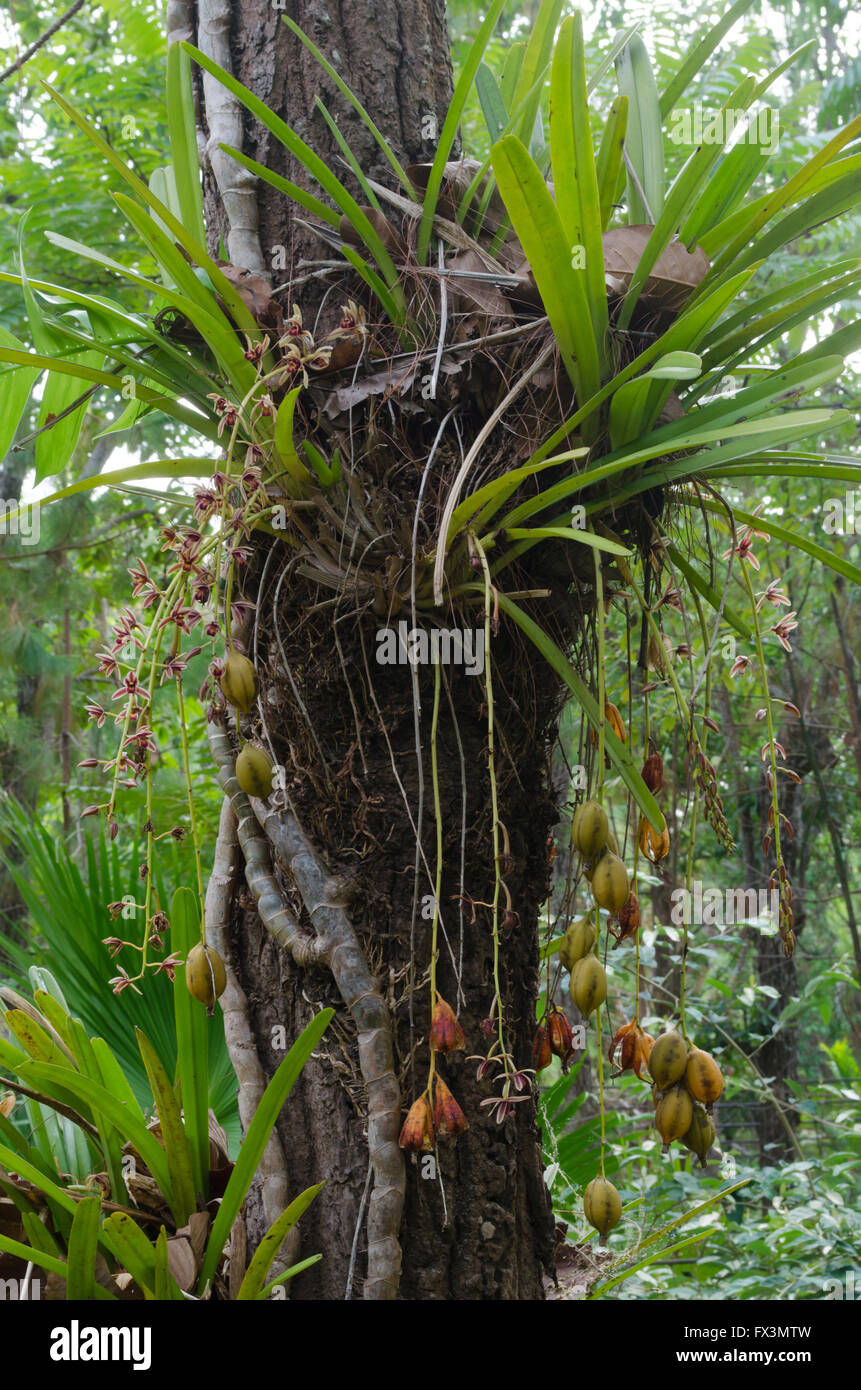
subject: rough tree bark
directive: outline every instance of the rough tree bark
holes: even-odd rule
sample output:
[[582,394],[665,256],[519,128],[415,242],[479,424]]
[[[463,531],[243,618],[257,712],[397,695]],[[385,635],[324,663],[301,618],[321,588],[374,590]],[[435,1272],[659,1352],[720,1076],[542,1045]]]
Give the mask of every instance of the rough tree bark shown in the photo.
[[[212,745],[237,816],[249,892],[238,882],[228,922],[219,921],[219,946],[228,952],[242,1009],[240,1033],[246,1054],[252,1040],[262,1072],[270,1076],[282,1058],[281,1034],[291,1041],[320,1006],[335,1005],[337,1017],[290,1097],[278,1128],[292,1195],[325,1178],[326,1188],[301,1221],[302,1254],[322,1252],[323,1260],[292,1284],[292,1298],[390,1297],[392,1289],[369,1273],[368,1246],[374,1195],[387,1192],[380,1172],[369,1173],[368,1113],[374,1030],[382,1004],[393,1019],[394,1077],[400,1086],[400,1116],[424,1084],[427,1063],[429,928],[414,899],[415,832],[420,798],[410,668],[373,665],[374,624],[364,627],[373,679],[352,645],[339,665],[346,629],[333,626],[294,668],[284,653],[307,620],[290,582],[275,585],[285,561],[262,550],[256,553],[245,595],[259,600],[255,644],[267,740],[286,772],[290,809],[277,825],[255,804],[267,833],[268,850],[234,791],[227,738],[216,730]],[[445,1058],[444,1075],[469,1119],[470,1131],[440,1150],[438,1176],[423,1181],[418,1163],[407,1161],[400,1299],[533,1299],[543,1297],[542,1272],[552,1262],[552,1217],[542,1173],[535,1107],[531,1098],[501,1125],[480,1105],[491,1093],[472,1060]],[[520,924],[505,927],[500,985],[517,1066],[530,1067],[537,987],[537,909],[549,886],[548,831],[558,816],[550,785],[548,746],[554,735],[560,694],[545,668],[504,628],[494,646],[499,816],[510,834],[512,861],[507,876]],[[483,1050],[481,1024],[493,1000],[492,949],[486,913],[472,925],[456,894],[488,901],[494,888],[484,682],[450,668],[439,721],[439,790],[445,825],[439,990],[458,1010],[470,1053]],[[285,8],[351,84],[405,164],[430,159],[452,90],[443,0],[291,0]],[[338,150],[313,101],[318,92],[335,113],[365,171],[385,182],[388,171],[372,138],[283,23],[273,0],[200,0],[196,8],[173,1],[168,26],[206,48],[215,32],[227,43],[233,72],[343,176]],[[254,189],[260,261],[287,305],[299,303],[306,323],[340,308],[314,280],[286,288],[307,270],[298,263],[329,254],[291,215],[287,200],[263,184]],[[210,245],[249,246],[245,269],[254,269],[254,222],[243,203],[243,237],[231,239],[223,171],[203,162]],[[300,184],[304,175],[266,131],[243,115],[244,152]],[[357,974],[336,965],[337,915],[374,977],[356,999],[345,999]],[[433,673],[420,678],[422,757],[427,780]],[[527,669],[533,690],[529,711],[509,697],[509,676]],[[426,787],[422,847],[428,864],[434,864],[435,830]],[[202,149],[213,151],[205,87],[197,85]],[[255,905],[271,906],[276,885],[279,941],[264,930]],[[264,1227],[263,1199],[258,1189],[249,1219],[252,1246]],[[313,742],[297,744],[299,701],[314,723]],[[397,492],[397,456],[387,461],[387,486]],[[408,516],[416,490],[414,470],[405,483]],[[309,904],[306,883],[317,875],[320,897]],[[320,960],[304,945],[318,930]],[[420,895],[430,891],[422,867]]]

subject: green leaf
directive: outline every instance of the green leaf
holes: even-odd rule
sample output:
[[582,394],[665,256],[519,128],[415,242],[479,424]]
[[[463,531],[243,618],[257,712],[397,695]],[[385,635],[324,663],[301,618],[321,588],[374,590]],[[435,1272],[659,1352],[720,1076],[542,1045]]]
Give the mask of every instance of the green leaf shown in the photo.
[[[93,1121],[99,1131],[106,1169],[110,1180],[113,1200],[124,1203],[127,1199],[122,1163],[122,1141],[116,1130],[98,1111],[93,1110]],[[103,1082],[101,1067],[94,1051],[92,1043],[80,1020],[69,1020],[70,1043],[79,1070],[101,1085]]]
[[65,1262],[40,1249],[31,1247],[0,1234],[0,1251],[4,1251],[10,1255],[38,1266],[61,1277],[65,1277],[67,1267]]
[[[55,296],[64,302],[80,305],[86,309],[91,319],[97,312],[125,331],[124,342],[150,341],[160,357],[168,357],[184,374],[198,377],[202,390],[211,385],[211,379],[187,353],[181,351],[144,318],[131,315],[119,305],[103,296],[88,295],[74,289],[39,280],[30,280],[31,288],[47,295]],[[102,262],[118,273],[127,275],[133,282],[145,285],[156,295],[162,295],[162,287],[142,277],[136,277],[124,267],[106,257]],[[21,284],[21,276],[0,271],[0,283]],[[68,249],[77,249],[94,259],[99,254],[74,242],[68,242]],[[7,340],[0,332],[0,342],[12,346],[24,346]],[[53,242],[53,233],[46,232],[47,239]],[[111,343],[116,339],[111,333]]]
[[407,196],[415,200],[416,194],[406,171],[396,156],[391,146],[374,122],[366,109],[352,90],[343,80],[333,66],[300,27],[288,15],[282,15],[282,20],[308,49],[336,87],[347,99],[372,135],[378,146],[395,173]]
[[66,1298],[70,1301],[93,1301],[95,1297],[95,1264],[98,1242],[101,1208],[100,1198],[94,1196],[83,1198],[77,1205],[69,1236],[66,1278]]
[[[0,361],[12,362],[16,365],[32,366],[75,377],[88,383],[108,386],[121,395],[126,383],[123,378],[94,368],[86,364],[45,357],[36,353],[19,352],[0,346]],[[217,426],[215,422],[169,398],[136,384],[136,394],[142,399],[149,402],[167,414],[187,425],[194,430],[212,439],[217,439]]]
[[419,265],[426,265],[438,199],[446,165],[456,138],[460,119],[485,49],[493,33],[506,0],[492,0],[490,7],[469,50],[459,75],[441,133],[426,187],[418,233],[416,255]]
[[201,245],[206,244],[190,63],[187,55],[176,42],[170,42],[167,52],[166,109],[173,167],[175,174],[181,221],[189,234]]
[[146,1035],[136,1026],[135,1034],[156,1104],[158,1120],[171,1178],[172,1210],[177,1226],[185,1225],[189,1216],[196,1208],[195,1189],[190,1153],[179,1105],[167,1074],[159,1057]]
[[247,1131],[212,1227],[198,1285],[198,1292],[201,1296],[212,1280],[225,1243],[250,1185],[278,1116],[305,1063],[320,1039],[334,1014],[334,1009],[328,1008],[321,1011],[306,1028],[290,1049],[266,1088]]
[[323,117],[326,124],[352,172],[368,204],[378,212],[382,213],[380,203],[365,174],[359,162],[337,123],[318,94],[315,98],[315,105]]
[[[209,1043],[206,1017],[203,1008],[188,992],[184,969],[178,969],[174,981],[174,1012],[177,1042],[177,1073],[180,1083],[188,1147],[190,1154],[194,1188],[203,1203],[209,1198]],[[201,926],[198,900],[189,888],[178,888],[173,896],[170,913],[173,946],[184,960],[200,940]]]
[[607,229],[613,214],[623,157],[627,126],[629,103],[627,97],[621,96],[614,99],[607,117],[596,163],[596,174],[599,190],[600,214],[602,232]]
[[600,385],[598,357],[587,298],[581,274],[572,267],[572,255],[559,214],[540,171],[517,137],[509,136],[493,148],[492,157],[497,183],[539,290],[565,366],[581,402],[597,392]]
[[124,1212],[115,1212],[108,1216],[103,1223],[103,1234],[110,1239],[111,1248],[121,1264],[132,1276],[148,1300],[153,1300],[156,1280],[154,1247],[133,1218]]
[[734,238],[724,248],[695,294],[700,296],[729,274],[738,270],[737,259],[741,258],[742,263],[749,263],[753,257],[747,254],[755,235],[782,209],[796,201],[813,177],[829,163],[839,151],[861,134],[861,115],[840,131],[811,157],[796,174],[779,184],[760,206],[747,217]]
[[94,1055],[99,1069],[101,1084],[113,1094],[127,1110],[134,1120],[145,1126],[146,1122],[144,1114],[128,1081],[120,1065],[104,1039],[96,1037],[91,1040]]
[[56,1258],[60,1258],[60,1246],[52,1233],[30,1206],[30,1209],[22,1212],[22,1223],[33,1247]]
[[67,1192],[37,1166],[24,1157],[21,1153],[0,1144],[0,1165],[31,1183],[61,1209],[69,1214],[74,1215],[77,1203]]
[[165,1227],[161,1226],[155,1246],[155,1279],[154,1296],[157,1301],[184,1301],[182,1293],[170,1270],[168,1242]]
[[[508,49],[505,55],[500,83],[500,91],[507,110],[512,111],[514,104],[519,75],[523,65],[527,45],[523,40],[512,44]],[[533,83],[526,83],[526,89],[530,88]]]
[[273,1290],[304,1271],[320,1262],[323,1256],[318,1254],[307,1258],[292,1266],[263,1289],[259,1299],[267,1299]]
[[307,1189],[297,1197],[275,1221],[261,1241],[248,1267],[236,1296],[237,1301],[255,1300],[264,1297],[264,1284],[272,1264],[289,1232],[325,1185],[321,1183]]
[[[729,136],[725,115],[727,111],[746,110],[753,99],[756,85],[754,77],[748,77],[732,92],[724,105],[715,114],[704,133],[703,143],[696,148],[675,179],[652,231],[639,259],[635,273],[630,282],[619,317],[619,327],[625,329],[629,326],[641,292],[657,262],[672,240],[681,222],[706,185],[713,166],[719,157],[725,141]],[[719,136],[714,140],[707,138],[714,132]]]
[[536,528],[521,528],[507,529],[505,535],[511,539],[532,539],[536,541],[543,539],[557,538],[569,541],[573,540],[585,544],[595,550],[611,554],[627,556],[632,554],[631,550],[616,542],[583,529],[549,525]]
[[115,486],[139,479],[143,480],[158,477],[194,478],[207,477],[219,466],[220,460],[214,457],[202,458],[191,456],[185,459],[158,459],[143,463],[135,464],[109,472],[78,480],[40,500],[40,506],[45,507],[65,498],[98,488]]
[[170,1172],[165,1153],[155,1137],[129,1113],[127,1106],[96,1082],[68,1069],[45,1063],[32,1063],[27,1072],[41,1083],[41,1089],[48,1095],[55,1094],[58,1085],[104,1114],[137,1152],[151,1172],[168,1204],[172,1203]]
[[647,208],[628,173],[628,218],[630,226],[658,221],[663,207],[665,179],[661,114],[654,74],[644,42],[639,34],[633,34],[615,62],[619,94],[628,98],[629,106],[626,143],[626,150],[648,204]]
[[[43,85],[57,104],[75,123],[130,186],[135,194],[164,222],[168,230],[196,264],[206,271],[215,289],[239,328],[252,333],[257,331],[257,324],[238,291],[225,276],[206,250],[150,191],[146,184],[135,175],[98,132],[59,92],[43,81]],[[188,44],[182,44],[189,51],[193,51]]]
[[183,41],[183,46],[200,66],[214,77],[246,107],[304,167],[332,199],[348,219],[360,239],[372,255],[389,289],[399,286],[399,276],[391,257],[378,233],[354,199],[325,163],[287,124],[278,117],[256,96],[210,58],[191,45]]
[[[37,425],[40,432],[35,442],[36,483],[40,483],[47,477],[62,471],[70,461],[78,440],[87,408],[87,401],[68,414],[64,414],[68,407],[83,394],[75,378],[52,371],[47,378],[41,402]],[[104,353],[86,352],[80,355],[81,365],[99,369],[104,359]]]
[[499,86],[491,69],[482,61],[477,69],[475,81],[476,91],[492,144],[502,137],[507,128],[509,117]]
[[62,1067],[69,1067],[69,1060],[47,1031],[27,1014],[20,1009],[8,1009],[4,1015],[6,1025],[33,1060],[52,1063]]
[[336,211],[307,191],[252,159],[247,155],[231,146],[222,143],[219,147],[247,169],[334,229],[340,229],[340,218]]
[[551,78],[550,138],[555,195],[559,216],[570,250],[582,246],[585,260],[585,286],[593,334],[602,375],[606,365],[608,334],[607,294],[605,285],[600,200],[593,150],[588,98],[581,14],[579,10],[563,21],[554,56]]
[[663,119],[669,114],[680,97],[685,94],[695,78],[704,67],[712,53],[716,50],[724,36],[750,7],[752,0],[736,0],[719,21],[702,35],[696,36],[684,61],[661,95],[660,110]]
[[[14,440],[22,416],[29,401],[33,386],[40,375],[40,369],[19,368],[3,371],[0,375],[0,460],[5,457]],[[25,348],[21,342],[5,329],[0,326],[0,346],[23,352]]]
[[517,66],[516,85],[510,100],[506,100],[506,107],[513,112],[520,107],[519,122],[512,131],[527,147],[531,140],[540,106],[544,75],[554,53],[554,37],[564,5],[564,0],[542,0],[538,13],[530,25],[529,38]]
[[601,1285],[594,1287],[589,1295],[590,1301],[599,1298],[652,1263],[660,1261],[682,1249],[698,1243],[717,1233],[720,1227],[711,1227],[684,1238],[678,1242],[653,1253]]
[[[716,612],[720,611],[721,595],[699,572],[675,546],[667,544],[666,553],[673,564],[682,574],[690,586],[705,599]],[[751,630],[749,625],[728,602],[724,602],[723,615],[726,620],[744,639],[751,638]]]
[[471,521],[476,529],[485,527],[492,517],[525,479],[549,467],[558,466],[559,462],[588,454],[588,449],[583,448],[570,451],[565,454],[513,469],[499,476],[465,497],[454,510],[449,527],[447,543]]
[[[861,569],[834,552],[828,550],[796,532],[791,531],[777,523],[733,506],[732,511],[735,518],[744,524],[765,532],[789,546],[800,549],[817,561],[856,584],[861,586]],[[703,497],[702,504],[706,510],[725,517],[725,509],[709,499]]]
[[751,278],[752,270],[747,270],[730,280],[700,302],[684,311],[667,331],[583,404],[548,437],[528,462],[532,463],[542,460],[563,442],[582,421],[589,418],[625,382],[641,373],[663,354],[677,350],[696,351],[705,335],[720,316],[728,304],[740,294]]
[[650,423],[648,408],[651,381],[665,379],[676,381],[695,378],[701,371],[701,360],[695,353],[673,352],[659,359],[651,369],[621,386],[611,398],[608,420],[611,445],[614,450],[620,448],[638,438],[648,427]]
[[180,291],[185,295],[188,316],[226,368],[235,392],[244,396],[256,380],[254,368],[247,360],[232,325],[221,313],[211,292],[205,288],[170,239],[141,208],[123,193],[115,193],[114,199],[158,261],[168,272]]

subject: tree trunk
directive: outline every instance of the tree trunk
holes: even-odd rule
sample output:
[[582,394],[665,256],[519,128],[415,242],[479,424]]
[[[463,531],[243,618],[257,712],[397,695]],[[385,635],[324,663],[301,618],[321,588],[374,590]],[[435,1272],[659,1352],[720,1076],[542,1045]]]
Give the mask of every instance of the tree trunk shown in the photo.
[[[495,958],[489,909],[495,879],[488,740],[488,677],[447,665],[438,690],[437,781],[443,848],[437,988],[458,1012],[467,1051],[439,1058],[437,1066],[470,1122],[466,1134],[440,1142],[436,1155],[406,1159],[406,1193],[398,1236],[404,1260],[398,1286],[397,1255],[387,1276],[369,1272],[379,1266],[397,1196],[399,1155],[391,1134],[391,1087],[398,1081],[397,1125],[427,1083],[432,902],[437,855],[431,748],[435,669],[377,664],[377,632],[387,621],[319,590],[290,564],[287,546],[257,548],[242,595],[257,604],[254,652],[265,719],[242,726],[268,744],[285,777],[270,811],[254,804],[269,839],[269,866],[256,823],[236,797],[226,733],[215,734],[223,785],[234,795],[251,892],[237,891],[222,935],[262,1071],[271,1076],[290,1043],[318,1009],[331,1004],[337,1015],[290,1097],[278,1126],[291,1197],[315,1182],[327,1184],[301,1222],[302,1255],[321,1253],[324,1259],[290,1285],[294,1299],[398,1296],[404,1299],[530,1299],[543,1297],[542,1272],[552,1261],[552,1218],[542,1170],[534,1100],[527,1089],[501,1124],[485,1103],[498,1094],[476,1068],[490,1040],[481,1027],[494,1003]],[[500,864],[514,911],[500,916],[499,995],[515,1066],[531,1067],[538,965],[537,912],[549,883],[548,834],[556,818],[548,756],[561,694],[549,672],[504,625],[491,644],[498,818],[510,837],[510,859]],[[431,158],[452,90],[442,0],[334,0],[326,9],[298,0],[288,10],[353,88],[405,163]],[[320,92],[366,171],[384,181],[390,173],[372,139],[268,0],[242,0],[238,5],[200,0],[197,43],[225,63],[224,36],[234,73],[342,174],[339,152],[313,101]],[[205,170],[210,231],[246,269],[273,268],[273,286],[302,279],[305,261],[329,257],[329,250],[291,219],[287,201],[269,187],[229,189],[222,168]],[[401,525],[396,568],[408,587],[413,519],[420,546],[430,547],[440,473],[457,465],[449,445],[430,474],[428,423],[411,438],[409,421],[383,420],[374,454],[380,494],[364,500],[382,535]],[[303,173],[260,126],[245,120],[245,153],[299,183]],[[319,281],[283,293],[284,309],[298,302],[307,325],[318,308],[334,313],[347,295],[339,288],[329,306]],[[269,894],[298,947],[292,955],[276,944],[254,909]],[[369,987],[351,996],[334,967],[340,931],[357,971],[370,970]],[[304,955],[321,914],[333,927],[323,952],[329,972]],[[265,1228],[264,1202],[258,1186],[248,1219],[251,1250]],[[200,117],[213,154],[208,88],[199,86]],[[320,880],[320,898],[309,903],[299,869]],[[191,8],[174,5],[169,25],[179,37]],[[245,226],[234,229],[225,210],[232,200]],[[376,1044],[382,1059],[375,1074],[367,1059]],[[427,518],[420,511],[425,476],[429,480]],[[385,1056],[390,1018],[394,1068]],[[388,1087],[385,1104],[374,1099],[376,1084]]]

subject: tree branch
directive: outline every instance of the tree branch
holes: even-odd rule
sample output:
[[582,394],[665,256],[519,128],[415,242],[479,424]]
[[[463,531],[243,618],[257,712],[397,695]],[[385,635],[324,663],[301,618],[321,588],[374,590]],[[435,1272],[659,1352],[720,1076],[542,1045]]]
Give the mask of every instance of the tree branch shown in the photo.
[[65,13],[60,16],[52,25],[19,56],[17,60],[6,69],[0,73],[0,84],[15,73],[48,42],[53,35],[83,7],[84,0],[74,0],[74,2]]

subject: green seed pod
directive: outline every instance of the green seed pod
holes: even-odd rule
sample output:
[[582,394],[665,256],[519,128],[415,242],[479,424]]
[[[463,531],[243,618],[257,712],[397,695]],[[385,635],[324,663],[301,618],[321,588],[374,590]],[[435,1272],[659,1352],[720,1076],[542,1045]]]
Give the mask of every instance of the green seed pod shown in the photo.
[[665,1153],[673,1139],[679,1139],[690,1129],[693,1118],[693,1104],[690,1096],[682,1085],[676,1085],[664,1094],[658,1103],[655,1113],[655,1126],[662,1138]]
[[628,874],[623,862],[613,852],[608,852],[602,856],[594,870],[591,885],[596,902],[610,914],[616,916],[628,900],[630,889]]
[[678,1032],[672,1031],[663,1034],[655,1040],[649,1059],[649,1071],[659,1089],[664,1090],[677,1083],[684,1074],[688,1053],[688,1047],[683,1037]]
[[608,831],[607,840],[605,844],[598,852],[592,861],[588,862],[584,862],[584,875],[588,882],[591,884],[595,870],[605,855],[609,853],[618,856],[619,852],[619,846],[615,835],[611,830]]
[[224,672],[219,681],[221,690],[229,703],[244,713],[248,713],[251,709],[257,694],[257,678],[254,666],[249,659],[235,650],[231,650],[228,654]]
[[186,962],[186,983],[190,994],[211,1010],[216,1000],[224,991],[226,984],[226,975],[224,963],[218,952],[202,943],[198,943],[191,949]]
[[262,749],[246,742],[236,761],[236,776],[240,787],[247,795],[262,799],[267,798],[271,793],[273,785],[273,764],[269,755]]
[[583,1202],[586,1219],[600,1234],[599,1245],[605,1245],[608,1233],[619,1222],[621,1215],[621,1198],[615,1186],[604,1177],[596,1177],[588,1185],[585,1191]]
[[585,916],[570,924],[565,933],[559,952],[560,959],[567,970],[571,971],[579,960],[583,959],[591,950],[595,943],[596,936],[594,923],[591,916]]
[[723,1089],[723,1078],[719,1066],[711,1055],[700,1049],[692,1046],[687,1058],[685,1073],[686,1086],[693,1097],[710,1108],[720,1096]]
[[681,1139],[682,1144],[699,1158],[701,1167],[705,1169],[707,1155],[716,1138],[716,1129],[713,1121],[701,1104],[694,1102],[693,1107],[693,1112],[691,1124]]
[[585,1018],[603,1003],[606,997],[607,983],[605,971],[597,957],[590,954],[576,963],[570,977],[569,991],[573,1000]]
[[609,830],[607,817],[605,812],[598,802],[589,799],[579,808],[572,822],[572,842],[586,860],[594,860],[606,844]]

